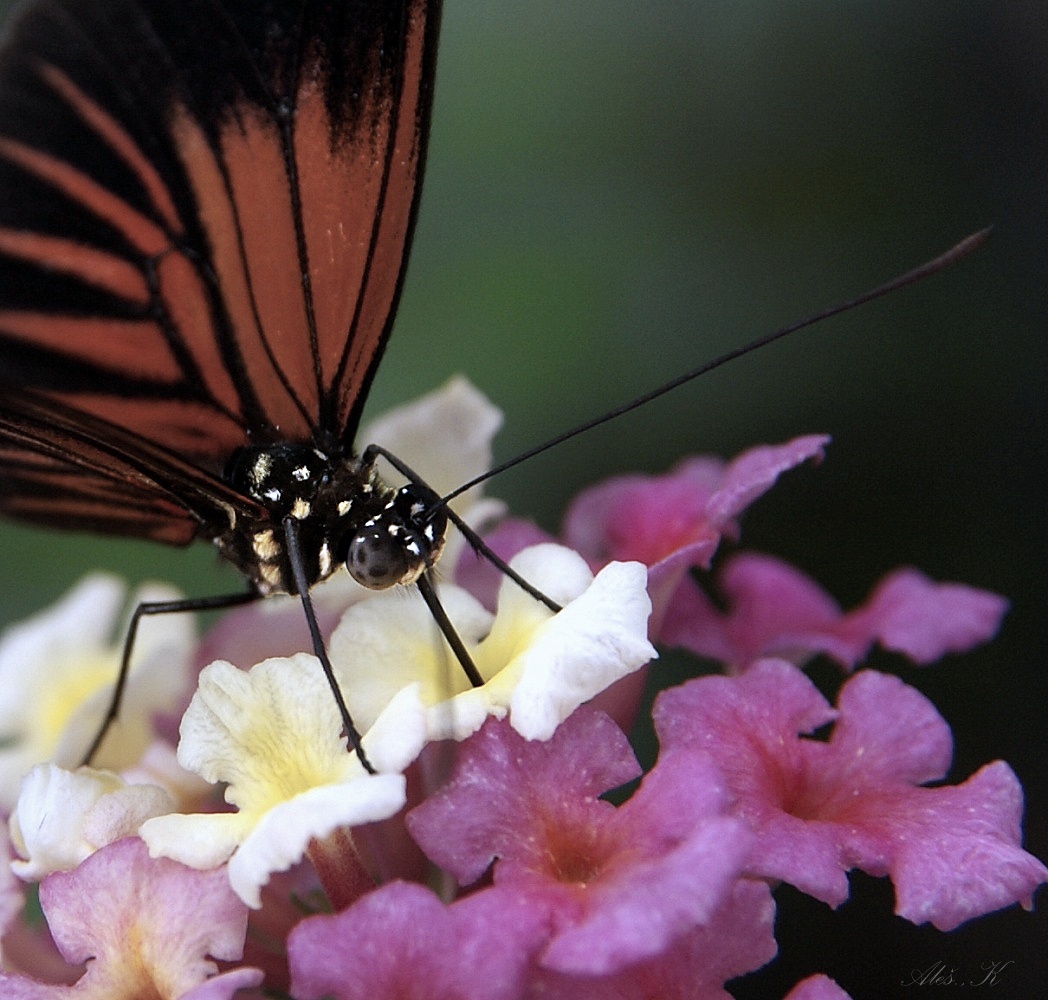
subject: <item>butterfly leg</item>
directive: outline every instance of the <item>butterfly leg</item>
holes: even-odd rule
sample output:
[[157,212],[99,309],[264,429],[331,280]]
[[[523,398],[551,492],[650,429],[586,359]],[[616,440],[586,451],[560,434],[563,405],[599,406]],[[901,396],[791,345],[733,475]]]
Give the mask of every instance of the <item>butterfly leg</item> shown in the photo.
[[221,595],[202,598],[190,598],[158,602],[147,602],[138,604],[131,615],[123,647],[118,675],[103,721],[82,760],[82,765],[89,765],[98,752],[105,737],[117,719],[129,674],[131,660],[140,621],[145,616],[218,610],[250,603],[261,598],[254,590],[241,593]]
[[521,576],[483,541],[482,537],[449,507],[446,511],[448,517],[456,526],[476,553],[487,560],[533,598],[543,604],[556,614],[562,610],[561,606]]
[[297,591],[300,597],[307,621],[313,647],[338,708],[347,742],[347,748],[352,750],[368,773],[375,774],[375,769],[368,759],[362,745],[361,736],[353,722],[326,650],[325,642],[318,625],[309,592],[303,557],[298,534],[298,522],[292,517],[286,517],[283,522],[289,562]]
[[473,687],[482,687],[484,681],[457,631],[456,631],[437,595],[428,570],[415,582],[435,622],[449,644],[464,672]]

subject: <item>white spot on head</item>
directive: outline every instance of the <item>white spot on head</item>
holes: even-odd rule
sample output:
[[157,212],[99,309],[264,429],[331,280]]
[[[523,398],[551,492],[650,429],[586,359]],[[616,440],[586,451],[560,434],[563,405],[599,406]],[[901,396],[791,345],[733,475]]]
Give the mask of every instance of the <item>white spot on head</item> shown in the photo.
[[271,502],[278,502],[281,498],[282,494],[280,490],[274,487],[269,489],[264,493],[264,497]]
[[296,499],[290,513],[295,519],[301,520],[309,516],[311,509],[311,504],[307,501],[300,498]]
[[292,470],[292,475],[297,481],[301,482],[307,480],[310,476],[310,471],[308,467],[303,465]]
[[353,505],[351,500],[341,500],[337,506],[337,511],[340,516],[346,516],[351,510]]

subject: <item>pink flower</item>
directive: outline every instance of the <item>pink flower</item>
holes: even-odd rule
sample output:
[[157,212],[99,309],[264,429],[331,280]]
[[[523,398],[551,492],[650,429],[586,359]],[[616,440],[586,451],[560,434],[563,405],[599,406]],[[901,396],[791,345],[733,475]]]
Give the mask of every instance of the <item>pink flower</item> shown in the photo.
[[851,1000],[850,996],[833,980],[824,975],[813,975],[800,982],[790,992],[784,1000]]
[[[705,677],[659,695],[653,715],[663,750],[700,749],[709,752],[718,765],[735,803],[733,811],[760,837],[748,863],[751,873],[785,881],[834,906],[847,898],[846,871],[857,867],[874,876],[890,875],[896,890],[896,914],[916,923],[929,922],[947,931],[974,917],[1017,902],[1028,903],[1035,888],[1048,878],[1048,869],[1020,848],[1022,792],[1012,771],[1002,761],[988,765],[960,786],[924,788],[918,786],[943,778],[950,763],[952,742],[947,725],[924,697],[895,678],[865,670],[843,685],[836,713],[800,671],[784,661],[765,660],[740,677]],[[836,719],[828,742],[802,737]]]
[[[581,493],[570,506],[563,523],[563,543],[581,553],[595,570],[612,560],[638,561],[649,567],[649,591],[655,608],[651,636],[657,636],[661,615],[687,569],[696,566],[707,569],[722,537],[738,538],[738,518],[747,507],[772,487],[782,473],[808,460],[820,461],[830,437],[810,434],[779,445],[759,446],[745,451],[729,462],[708,455],[684,459],[669,473],[659,476],[636,474],[611,478]],[[539,530],[520,522],[507,522],[486,539],[500,556],[507,559],[525,546],[547,539]],[[457,571],[458,578],[489,606],[498,580],[497,570],[479,567],[476,555],[465,553]]]
[[816,653],[823,653],[849,669],[865,658],[874,642],[924,665],[948,653],[965,651],[993,637],[1008,606],[1005,598],[957,583],[935,583],[914,569],[898,569],[884,578],[864,604],[846,613],[812,580],[793,567],[773,557],[756,553],[741,553],[727,560],[717,580],[728,609],[721,612],[693,581],[684,581],[675,593],[659,639],[741,669],[761,656],[778,656],[800,663]]
[[403,1000],[454,997],[460,1000],[509,1000],[521,996],[525,969],[544,932],[541,914],[525,904],[484,891],[446,907],[431,891],[411,883],[393,882],[368,895],[340,914],[307,918],[290,935],[288,946],[292,977],[291,992],[297,1000],[319,1000],[322,996],[343,1000],[380,1000],[387,997]]
[[778,445],[752,447],[729,462],[708,455],[684,459],[669,473],[658,477],[637,474],[612,478],[581,493],[569,508],[563,523],[566,542],[591,560],[600,564],[611,559],[637,560],[653,568],[665,560],[686,554],[690,565],[707,566],[722,536],[738,537],[738,517],[748,506],[770,489],[781,474],[809,459],[821,460],[828,435],[809,435]]
[[248,912],[232,893],[224,870],[197,872],[165,859],[151,860],[142,841],[130,837],[99,850],[73,871],[51,874],[40,885],[40,904],[60,953],[73,967],[88,962],[86,970],[72,987],[45,983],[22,976],[0,974],[0,994],[7,1000],[55,1000],[62,997],[108,1000],[119,997],[157,997],[166,1000],[227,1000],[239,989],[257,986],[262,973],[246,967],[219,974],[214,960],[234,961],[241,957]]
[[429,856],[466,886],[478,880],[493,863],[494,891],[511,899],[522,896],[548,915],[554,930],[538,961],[546,968],[574,974],[601,975],[662,953],[679,935],[708,922],[731,891],[747,855],[751,841],[744,825],[723,815],[724,798],[719,779],[705,755],[686,750],[666,755],[625,804],[617,808],[597,797],[640,773],[624,735],[605,715],[581,709],[568,719],[547,743],[526,742],[504,724],[490,722],[466,744],[451,782],[408,816],[409,829]]
[[770,961],[777,953],[773,931],[775,907],[768,885],[742,878],[734,883],[731,893],[706,925],[699,926],[681,935],[658,956],[639,962],[606,976],[586,977],[542,970],[537,972],[533,986],[534,994],[547,1000],[728,1000],[732,997],[723,987],[726,981],[755,970]]

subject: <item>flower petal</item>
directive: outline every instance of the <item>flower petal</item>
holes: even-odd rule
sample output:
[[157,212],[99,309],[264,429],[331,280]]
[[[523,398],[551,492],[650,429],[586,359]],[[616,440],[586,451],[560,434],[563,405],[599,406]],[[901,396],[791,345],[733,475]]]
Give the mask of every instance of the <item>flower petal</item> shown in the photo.
[[102,846],[136,833],[143,821],[150,817],[163,815],[173,809],[173,801],[166,791],[153,785],[129,785],[114,773],[83,767],[72,773],[52,764],[42,764],[33,768],[23,781],[21,795],[9,821],[13,843],[22,860],[13,860],[11,868],[22,879],[36,881],[53,872],[73,869]]
[[142,842],[133,837],[113,843],[92,855],[73,871],[51,874],[41,885],[40,902],[53,936],[64,958],[74,966],[88,961],[87,970],[74,987],[45,986],[22,977],[0,977],[4,997],[72,996],[100,1000],[129,996],[198,997],[229,997],[238,986],[258,986],[262,975],[254,970],[240,970],[223,984],[224,991],[192,993],[218,971],[214,960],[235,961],[242,955],[248,912],[231,892],[224,871],[197,872],[165,859],[150,859]]

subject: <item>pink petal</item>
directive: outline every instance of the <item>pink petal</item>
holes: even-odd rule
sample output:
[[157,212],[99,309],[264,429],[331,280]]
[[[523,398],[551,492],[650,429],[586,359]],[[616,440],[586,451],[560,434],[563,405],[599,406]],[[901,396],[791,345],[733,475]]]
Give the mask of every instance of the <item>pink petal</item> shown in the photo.
[[[723,815],[725,800],[720,778],[706,755],[687,751],[665,753],[631,799],[617,809],[595,796],[637,772],[622,735],[600,714],[580,709],[545,743],[524,741],[505,725],[488,723],[445,788],[409,815],[409,826],[429,856],[465,881],[477,878],[494,860],[495,891],[528,899],[548,913],[556,933],[540,958],[542,966],[587,975],[607,973],[662,952],[674,938],[709,920],[736,879],[750,847],[750,838],[742,824]],[[606,759],[619,760],[610,771]]]
[[410,883],[390,883],[366,896],[341,914],[306,918],[290,934],[288,948],[292,978],[291,993],[299,1000],[319,1000],[322,996],[342,1000],[373,1000],[380,997],[425,1000],[435,997],[454,997],[460,1000],[510,1000],[521,995],[526,964],[545,936],[541,914],[521,901],[514,901],[482,892],[446,907],[427,889]]
[[973,918],[1018,903],[1029,906],[1034,889],[1048,879],[1048,868],[1021,848],[1022,790],[1012,770],[1001,761],[984,767],[960,786],[912,790],[910,794],[886,794],[879,805],[873,798],[863,804],[863,813],[846,847],[854,865],[874,874],[890,874],[896,890],[896,913],[916,924],[928,922],[946,932]]
[[878,641],[884,648],[902,653],[919,664],[930,663],[949,653],[966,651],[994,637],[1008,605],[1007,600],[994,594],[956,583],[936,583],[914,569],[898,569],[880,583],[865,605],[848,615],[842,629],[842,633],[868,637],[868,641]]
[[706,677],[660,693],[652,711],[662,752],[687,747],[708,751],[724,776],[729,795],[737,797],[733,812],[761,836],[746,866],[753,875],[786,880],[809,894],[835,905],[847,898],[847,880],[838,856],[838,833],[828,824],[807,820],[794,813],[821,790],[809,787],[809,774],[818,776],[827,745],[798,737],[800,733],[811,733],[837,716],[808,679],[798,669],[783,661],[760,661],[741,677]]
[[734,678],[704,678],[660,695],[653,712],[663,748],[697,747],[710,752],[736,799],[735,811],[760,837],[748,863],[752,873],[786,881],[834,906],[847,897],[844,873],[854,866],[876,876],[890,875],[897,891],[897,912],[908,919],[950,929],[967,919],[1018,902],[1027,903],[1048,870],[1020,847],[1021,788],[1005,764],[990,765],[961,786],[928,789],[919,785],[941,778],[949,765],[952,743],[947,726],[925,697],[895,678],[865,670],[844,684],[839,697],[839,716],[829,742],[800,738],[827,715],[828,707],[795,668],[781,661],[761,661],[745,674]]
[[832,979],[822,974],[818,974],[807,978],[796,985],[786,996],[785,1000],[851,1000],[850,996]]
[[816,650],[853,663],[866,648],[855,648],[837,639],[834,633],[842,614],[837,603],[813,581],[795,568],[773,557],[755,553],[742,553],[727,560],[716,582],[728,608],[727,614],[716,607],[693,581],[685,581],[674,595],[658,640],[740,668],[760,657],[774,656],[803,661]]
[[708,922],[679,937],[655,957],[633,964],[610,975],[583,977],[544,970],[539,972],[532,989],[546,1000],[622,1000],[626,998],[657,997],[661,1000],[731,1000],[731,995],[723,988],[726,981],[754,970],[771,960],[777,952],[773,932],[775,908],[768,886],[758,882],[740,879],[734,885],[732,893]]
[[650,568],[680,550],[691,549],[691,565],[707,565],[722,535],[737,534],[736,517],[751,503],[771,487],[781,473],[807,460],[821,457],[827,436],[810,436],[796,439],[783,445],[753,448],[725,465],[719,458],[699,457],[682,461],[668,474],[660,476],[631,475],[611,479],[580,494],[569,509],[563,524],[566,543],[597,565],[613,559],[641,561]]
[[111,977],[123,982],[129,968],[139,968],[145,984],[161,983],[176,997],[200,985],[217,970],[210,958],[235,961],[242,953],[248,911],[232,893],[224,868],[201,873],[165,859],[150,859],[144,844],[136,838],[128,838],[101,849],[72,871],[52,874],[40,886],[40,902],[56,943],[66,960],[76,965],[93,958],[78,988],[88,995],[87,981],[103,986]]
[[729,463],[718,489],[707,504],[707,516],[716,523],[722,523],[741,514],[743,510],[772,487],[780,475],[808,460],[821,461],[825,448],[831,440],[828,435],[809,435],[796,438],[781,445],[758,446],[745,451]]
[[943,778],[951,764],[953,743],[948,725],[929,700],[895,676],[864,669],[842,685],[838,698],[839,716],[831,740],[835,755],[843,762],[837,774],[840,779],[850,774],[855,783],[872,789],[880,783],[919,785]]
[[671,473],[660,476],[634,475],[615,477],[582,492],[570,506],[564,520],[564,536],[568,544],[597,566],[614,559],[639,561],[651,566],[679,548],[698,543],[708,547],[716,544],[720,527],[707,522],[706,507],[721,477],[722,463],[717,459],[697,458],[679,464]]
[[512,856],[521,843],[521,833],[534,822],[536,803],[544,798],[568,809],[580,808],[601,813],[614,810],[610,804],[597,800],[602,793],[636,778],[641,772],[626,737],[612,721],[600,713],[580,709],[561,725],[549,742],[525,742],[504,722],[488,721],[481,730],[462,745],[452,780],[408,815],[408,829],[429,857],[467,886],[483,875],[496,856]]
[[691,580],[685,580],[675,592],[657,638],[668,644],[680,646],[740,669],[761,656],[780,656],[798,663],[819,652],[850,668],[862,660],[875,642],[920,663],[929,663],[948,653],[966,650],[994,636],[1008,603],[998,595],[956,584],[937,584],[911,568],[898,570],[883,579],[866,603],[846,614],[816,583],[795,568],[771,556],[743,552],[727,560],[717,582],[728,609],[721,612]]

